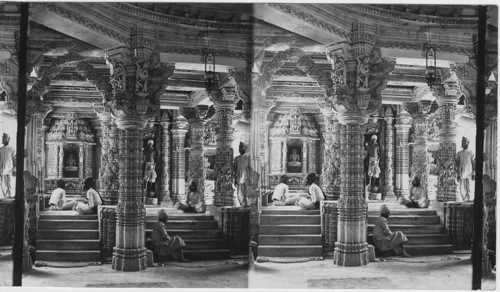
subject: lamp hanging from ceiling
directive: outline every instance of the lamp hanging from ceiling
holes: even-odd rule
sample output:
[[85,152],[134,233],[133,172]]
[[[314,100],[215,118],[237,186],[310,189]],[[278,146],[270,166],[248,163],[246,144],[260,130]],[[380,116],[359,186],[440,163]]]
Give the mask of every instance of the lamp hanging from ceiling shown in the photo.
[[205,52],[205,56],[204,60],[205,66],[205,87],[208,94],[209,95],[210,95],[215,86],[215,56],[214,52],[210,49],[210,39],[208,26],[207,24],[206,36],[207,48]]
[[427,35],[428,33],[429,46],[427,50],[426,51],[426,79],[428,86],[433,87],[431,86],[435,84],[437,74],[436,55],[436,50],[432,45],[431,40],[430,21],[428,21],[428,28]]

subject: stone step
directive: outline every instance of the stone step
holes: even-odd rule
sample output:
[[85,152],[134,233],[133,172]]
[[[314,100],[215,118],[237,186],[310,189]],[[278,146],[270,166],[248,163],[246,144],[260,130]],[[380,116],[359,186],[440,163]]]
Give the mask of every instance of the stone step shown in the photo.
[[228,249],[215,249],[211,250],[184,250],[183,253],[185,258],[189,260],[195,261],[204,260],[212,260],[229,259],[231,256],[231,251]]
[[56,212],[65,212],[63,211],[52,211],[52,212],[48,214],[40,213],[39,221],[40,220],[98,220],[98,216],[96,215],[63,215],[65,214],[58,215],[53,213]]
[[[390,224],[389,227],[392,232],[400,231],[404,233],[405,235],[408,234],[435,234],[442,233],[445,231],[444,226],[436,224],[430,225],[432,224],[426,225],[418,225],[398,224]],[[368,224],[368,233],[372,235],[374,226],[373,224]]]
[[429,244],[448,244],[449,242],[449,236],[446,234],[405,234],[409,240],[408,245]]
[[453,252],[453,246],[450,244],[421,244],[417,245],[405,245],[405,248],[408,254],[415,256],[424,255],[437,255],[452,254]]
[[[436,215],[394,215],[394,217],[391,213],[391,215],[387,220],[389,225],[390,224],[415,224],[419,225],[432,224],[439,224],[440,222],[440,217]],[[378,216],[374,217],[370,216],[368,218],[368,224],[374,224],[375,222],[379,217]]]
[[[169,220],[190,220],[203,221],[207,221],[214,220],[214,216],[212,215],[193,214],[187,213],[181,213],[179,214],[168,214]],[[151,215],[149,213],[146,217],[146,221],[149,222],[156,222],[159,220],[158,219],[157,215]]]
[[69,250],[40,250],[36,251],[36,261],[46,261],[69,262],[73,262],[94,261],[100,261],[101,259],[100,250],[75,250],[77,251]]
[[265,214],[267,215],[261,215],[260,220],[260,225],[278,225],[287,224],[308,225],[315,225],[313,224],[321,225],[321,215],[271,215]]
[[73,229],[93,229],[98,230],[98,220],[76,220],[78,219],[70,220],[51,220],[43,219],[38,221],[38,229],[50,230]]
[[37,233],[37,238],[40,239],[99,239],[99,230],[70,229],[56,230],[44,230],[40,229]]
[[310,235],[296,234],[294,235],[259,235],[259,245],[278,245],[282,246],[295,245],[303,245],[301,246],[310,245],[322,245],[322,235]]
[[223,239],[209,239],[203,238],[205,239],[188,239],[184,240],[186,244],[186,250],[211,250],[225,249],[229,248],[227,242]]
[[287,235],[304,234],[321,234],[321,225],[261,225],[259,229],[261,235],[284,235],[289,234]]
[[99,239],[37,239],[37,246],[38,250],[96,250],[100,250],[100,243]]
[[[405,208],[407,209],[397,210],[392,210],[391,208],[391,217],[395,215],[435,215],[437,214],[435,210],[424,209],[412,208]],[[378,210],[370,210],[369,208],[368,212],[368,216],[371,217],[379,217],[380,215],[380,211]]]
[[320,210],[307,210],[293,209],[289,210],[285,209],[263,209],[261,215],[311,215],[320,215]]
[[[218,225],[217,226],[217,221],[213,220],[208,221],[190,220],[170,220],[170,218],[167,222],[166,227],[168,229],[174,230],[179,230],[179,229],[183,230],[187,229],[196,230],[202,230],[217,229]],[[158,221],[151,222],[153,221],[147,221],[146,224],[146,229],[152,229],[154,224]]]
[[[210,239],[221,238],[222,234],[221,230],[216,229],[210,230],[176,230],[168,229],[167,232],[170,236],[179,236],[183,239]],[[146,229],[146,238],[151,238],[152,230],[153,229]]]
[[273,245],[268,245],[262,246],[261,244],[258,248],[257,253],[259,257],[299,257],[318,256],[322,256],[323,249],[321,245],[295,245],[291,246]]
[[[439,233],[441,234],[405,234],[409,241],[407,244],[409,245],[430,244],[448,244],[449,242],[449,238],[447,234]],[[373,242],[373,235],[368,235],[367,237],[367,241],[371,243]]]

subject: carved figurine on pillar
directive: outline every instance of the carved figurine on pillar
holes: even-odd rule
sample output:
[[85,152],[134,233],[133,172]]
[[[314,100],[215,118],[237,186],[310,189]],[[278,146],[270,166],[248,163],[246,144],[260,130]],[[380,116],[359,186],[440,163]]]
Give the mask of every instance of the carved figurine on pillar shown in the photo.
[[0,179],[1,189],[2,193],[5,198],[13,197],[13,185],[14,181],[13,176],[15,176],[15,166],[16,156],[14,148],[10,146],[9,147],[10,137],[8,134],[4,133],[2,137],[2,141],[3,145],[0,149]]
[[367,173],[369,178],[368,183],[370,193],[371,192],[378,192],[378,183],[380,172],[379,162],[380,150],[379,146],[377,143],[377,135],[372,135],[370,143],[365,143],[365,149],[367,152],[367,156],[368,166]]
[[251,168],[251,158],[247,153],[246,155],[247,145],[240,141],[239,148],[240,155],[235,158],[234,163],[234,172],[235,184],[237,188],[237,196],[239,203],[241,207],[248,207],[247,194],[248,196],[247,189],[248,185],[251,183],[250,178],[252,169]]
[[143,178],[144,182],[143,189],[143,195],[146,202],[146,198],[152,198],[153,204],[157,204],[157,198],[155,198],[156,185],[156,181],[157,175],[155,169],[156,162],[155,161],[155,156],[154,141],[150,139],[147,144],[147,148],[145,150],[145,159],[143,167],[143,174],[144,174]]
[[457,153],[456,163],[457,171],[457,178],[459,182],[459,190],[460,196],[463,201],[471,201],[470,195],[471,193],[471,188],[470,184],[474,176],[474,172],[475,158],[474,153],[470,150],[468,150],[469,141],[466,137],[462,137],[462,150]]

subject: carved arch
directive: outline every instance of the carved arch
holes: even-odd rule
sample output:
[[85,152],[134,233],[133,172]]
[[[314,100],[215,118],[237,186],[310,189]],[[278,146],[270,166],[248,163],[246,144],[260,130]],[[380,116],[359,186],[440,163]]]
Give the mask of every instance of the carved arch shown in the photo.
[[261,89],[264,92],[272,86],[272,76],[288,61],[292,61],[296,60],[299,68],[303,69],[309,76],[317,81],[319,85],[323,87],[327,93],[328,96],[333,93],[333,83],[331,79],[323,70],[318,69],[314,61],[307,56],[306,52],[299,48],[293,47],[289,49],[278,53],[268,65],[264,68],[263,73],[256,81],[256,83]]

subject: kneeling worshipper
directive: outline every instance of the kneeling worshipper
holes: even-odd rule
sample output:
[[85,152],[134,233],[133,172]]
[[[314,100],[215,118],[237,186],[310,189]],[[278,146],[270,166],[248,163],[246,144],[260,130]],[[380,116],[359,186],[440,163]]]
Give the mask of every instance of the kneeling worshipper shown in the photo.
[[182,249],[186,246],[185,242],[178,236],[171,237],[167,234],[166,225],[168,220],[168,216],[165,210],[160,210],[158,213],[158,221],[153,225],[153,229],[151,238],[152,244],[152,249],[154,257],[159,259],[159,262],[163,260],[167,256],[171,254],[174,258],[176,260],[183,262],[187,262],[188,260],[184,258]]
[[401,231],[391,232],[389,228],[387,223],[387,219],[390,215],[390,211],[387,205],[383,204],[380,209],[380,217],[375,221],[375,225],[373,231],[373,235],[376,249],[377,248],[382,252],[391,250],[402,257],[412,257],[405,251],[404,243],[408,242],[407,238]]

